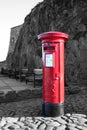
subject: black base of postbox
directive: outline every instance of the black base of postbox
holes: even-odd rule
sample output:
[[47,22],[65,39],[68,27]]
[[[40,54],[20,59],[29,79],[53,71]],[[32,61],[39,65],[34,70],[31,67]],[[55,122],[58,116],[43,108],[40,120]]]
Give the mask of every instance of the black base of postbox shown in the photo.
[[53,103],[43,102],[42,105],[42,115],[48,117],[54,117],[64,115],[64,103],[59,103],[57,104]]

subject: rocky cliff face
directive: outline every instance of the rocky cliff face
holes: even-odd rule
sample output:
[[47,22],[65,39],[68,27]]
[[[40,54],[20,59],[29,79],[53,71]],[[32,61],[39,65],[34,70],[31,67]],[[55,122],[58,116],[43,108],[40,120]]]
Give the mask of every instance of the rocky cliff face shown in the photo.
[[12,67],[24,68],[28,67],[30,71],[33,68],[40,68],[41,66],[41,43],[38,41],[37,36],[39,34],[48,31],[56,30],[57,31],[61,31],[69,34],[69,38],[67,42],[65,44],[65,80],[67,84],[72,83],[79,83],[84,81],[85,82],[87,75],[87,4],[86,0],[49,0],[44,0],[44,2],[40,3],[34,8],[32,10],[30,14],[26,16],[24,23],[16,43],[16,46],[14,52],[12,56],[12,62],[11,60]]

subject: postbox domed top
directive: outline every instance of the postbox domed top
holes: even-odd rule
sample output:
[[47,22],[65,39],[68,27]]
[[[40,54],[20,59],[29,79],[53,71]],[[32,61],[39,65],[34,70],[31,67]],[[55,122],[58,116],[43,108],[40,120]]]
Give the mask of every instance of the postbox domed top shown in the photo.
[[39,39],[45,42],[48,41],[57,41],[59,39],[63,39],[64,40],[68,39],[68,34],[62,32],[52,31],[48,31],[50,32],[46,32],[38,35],[38,39]]

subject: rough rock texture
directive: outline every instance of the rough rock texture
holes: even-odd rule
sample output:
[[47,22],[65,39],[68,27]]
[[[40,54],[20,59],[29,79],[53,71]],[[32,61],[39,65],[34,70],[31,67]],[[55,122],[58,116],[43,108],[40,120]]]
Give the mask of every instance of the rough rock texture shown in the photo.
[[87,4],[86,0],[49,0],[44,0],[43,2],[38,4],[35,8],[33,8],[30,14],[26,16],[24,23],[18,38],[14,52],[12,56],[12,61],[11,59],[12,67],[20,68],[26,68],[28,67],[30,72],[33,68],[41,68],[41,43],[38,41],[37,36],[39,34],[48,31],[56,30],[57,31],[61,31],[69,34],[69,38],[65,45],[65,80],[66,84],[77,84],[82,83],[87,84],[86,78],[87,76],[87,29]]

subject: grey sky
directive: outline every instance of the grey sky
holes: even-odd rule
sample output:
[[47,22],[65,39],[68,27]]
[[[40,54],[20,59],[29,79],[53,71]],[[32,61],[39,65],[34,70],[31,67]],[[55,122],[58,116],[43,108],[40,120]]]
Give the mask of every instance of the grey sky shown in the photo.
[[0,61],[6,60],[4,59],[6,58],[9,45],[10,35],[10,28],[11,28],[18,25],[22,24],[24,21],[25,16],[27,15],[36,4],[44,0],[0,0]]

